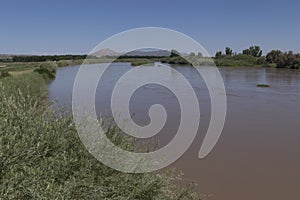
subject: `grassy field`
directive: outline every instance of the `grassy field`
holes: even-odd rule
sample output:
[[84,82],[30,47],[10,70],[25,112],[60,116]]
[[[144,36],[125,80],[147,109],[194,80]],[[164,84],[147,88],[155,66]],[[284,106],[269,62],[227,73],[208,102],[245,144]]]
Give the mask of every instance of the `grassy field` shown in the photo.
[[0,71],[5,71],[12,72],[19,71],[23,71],[36,68],[42,63],[39,62],[35,62],[31,63],[1,63],[2,67],[1,66]]
[[[180,179],[178,173],[168,172],[140,174],[131,174],[119,172],[103,165],[88,153],[82,144],[77,134],[71,114],[62,109],[54,110],[50,108],[50,104],[47,100],[47,81],[43,75],[35,72],[28,72],[0,79],[0,199],[111,199],[116,200],[125,199],[201,199],[188,187],[177,186]],[[106,134],[121,146],[135,148],[135,144],[121,137],[117,128],[109,128]]]

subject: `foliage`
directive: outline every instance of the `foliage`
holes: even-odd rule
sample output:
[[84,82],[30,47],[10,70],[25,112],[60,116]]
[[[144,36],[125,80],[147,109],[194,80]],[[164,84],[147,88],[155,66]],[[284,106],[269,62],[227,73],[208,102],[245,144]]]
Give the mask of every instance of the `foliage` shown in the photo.
[[256,61],[256,64],[259,65],[266,65],[267,64],[266,59],[266,57],[262,56],[263,57],[259,57]]
[[86,55],[52,55],[44,55],[42,56],[13,56],[12,60],[14,61],[12,62],[38,62],[51,61],[68,60],[73,60],[84,59],[88,56]]
[[137,59],[132,61],[131,62],[132,67],[133,66],[148,65],[154,65],[154,62],[151,61],[146,59]]
[[198,52],[197,57],[203,57],[203,56],[201,52]]
[[232,54],[232,50],[228,47],[226,47],[225,54],[226,55],[222,55],[222,51],[218,51],[215,56],[215,62],[217,66],[255,66],[272,67],[283,68],[300,69],[300,54],[295,54],[291,51],[282,53],[280,50],[273,50],[266,55],[267,56],[262,56],[262,51],[259,46],[252,46],[242,51],[242,54]]
[[166,57],[160,61],[163,63],[174,64],[187,65],[191,65],[187,60],[180,56],[174,56],[170,57]]
[[189,56],[192,57],[196,57],[196,54],[193,52],[191,52]]
[[60,67],[73,66],[77,65],[81,65],[83,63],[83,59],[79,59],[75,60],[60,60],[56,62],[57,66]]
[[0,55],[0,62],[12,62],[12,56],[8,55]]
[[258,63],[259,58],[254,57],[250,55],[238,54],[239,55],[229,56],[223,56],[215,59],[215,62],[217,66],[232,66],[230,67],[239,66],[249,67],[252,66],[265,65],[264,63],[260,64],[258,64],[259,62]]
[[242,51],[242,54],[233,55],[232,50],[228,47],[226,47],[225,54],[223,56],[221,51],[216,52],[215,57],[215,62],[217,66],[253,66],[274,67],[281,68],[300,69],[300,54],[295,54],[291,51],[285,52],[278,50],[273,50],[266,55],[267,56],[262,56],[262,49],[258,46],[252,46]]
[[[171,64],[190,65],[190,60],[192,64],[201,65],[213,65],[210,58],[203,57],[201,53],[197,54],[193,52],[188,55],[182,54],[176,50],[172,49],[170,55],[171,56],[134,56],[124,55],[117,57],[113,56],[113,57],[98,58],[94,56],[80,55],[65,55],[43,56],[14,56],[9,58],[15,62],[11,63],[5,63],[4,67],[0,67],[0,71],[23,71],[29,69],[36,69],[35,71],[51,78],[55,78],[55,73],[50,73],[44,69],[40,69],[40,63],[50,63],[44,61],[53,61],[59,67],[79,65],[83,63],[84,59],[86,58],[85,62],[90,64],[110,62],[130,62],[134,66],[148,63],[159,62]],[[251,46],[247,49],[243,50],[241,54],[233,53],[232,49],[228,47],[225,48],[224,54],[220,51],[216,52],[214,59],[217,66],[237,66],[258,67],[256,66],[268,67],[287,68],[296,69],[300,68],[300,54],[295,54],[291,51],[287,52],[282,52],[278,50],[274,50],[270,52],[265,56],[262,55],[262,49],[258,46]],[[37,62],[42,61],[44,62]]]
[[216,52],[215,57],[217,59],[221,58],[222,57],[222,53],[223,52],[220,51]]
[[[59,109],[54,111],[45,100],[47,94],[46,89],[46,83],[43,77],[36,73],[30,73],[17,76],[7,77],[0,80],[0,186],[0,199],[113,199],[194,199],[199,198],[187,188],[182,190],[176,187],[174,182],[178,181],[178,176],[173,173],[161,173],[131,174],[119,172],[103,165],[87,152],[81,143],[75,128],[73,120],[69,113]],[[119,135],[119,129],[109,128],[106,133],[116,142],[127,147],[134,147],[128,140],[124,140]]]
[[266,59],[267,62],[275,64],[277,68],[286,68],[299,69],[300,67],[300,54],[295,54],[291,51],[287,52],[284,53],[279,50],[273,50],[267,54]]
[[44,63],[41,63],[38,68],[34,70],[36,72],[44,76],[45,79],[54,79],[56,74],[57,66],[57,64],[53,62],[48,62]]
[[255,57],[261,57],[262,55],[262,51],[259,46],[252,46],[247,49],[243,50],[243,51],[242,53],[246,55],[251,55]]
[[232,56],[233,54],[233,52],[231,48],[227,47],[225,49],[225,54],[228,56]]
[[180,57],[180,53],[176,50],[172,49],[171,52],[170,58],[171,57]]

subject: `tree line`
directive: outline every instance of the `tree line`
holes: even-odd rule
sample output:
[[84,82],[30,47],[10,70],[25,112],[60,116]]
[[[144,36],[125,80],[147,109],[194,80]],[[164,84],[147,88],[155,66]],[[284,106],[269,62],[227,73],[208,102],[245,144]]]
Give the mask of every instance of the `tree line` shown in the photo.
[[249,56],[255,58],[256,58],[254,64],[264,65],[262,64],[268,65],[272,65],[278,68],[284,68],[299,69],[300,67],[300,54],[298,53],[294,53],[291,51],[283,52],[279,50],[273,50],[267,53],[265,57],[264,55],[263,57],[261,48],[258,46],[252,46],[247,49],[245,49],[240,53],[234,53],[233,51],[230,47],[226,47],[225,50],[225,54],[221,51],[216,52],[215,57],[216,60],[220,60],[225,58],[228,59],[234,59],[239,58],[246,59],[245,55],[246,56]]
[[13,56],[12,61],[15,62],[37,62],[52,61],[69,60],[73,60],[84,59],[88,56],[86,55],[47,55],[39,56],[33,55],[35,56]]
[[[263,55],[262,50],[259,46],[250,46],[249,48],[245,49],[240,53],[233,52],[233,51],[230,47],[226,47],[224,53],[221,51],[216,52],[214,59],[217,66],[270,66],[280,68],[300,69],[300,54],[291,52],[293,51],[284,52],[277,50],[273,50],[269,52],[265,55]],[[86,59],[88,55],[45,55],[41,56],[33,55],[31,56],[13,56],[10,62],[40,62],[49,61],[72,60],[77,60]],[[185,64],[188,62],[183,58],[181,57],[181,53],[176,50],[171,50],[170,56],[132,56],[124,55],[119,57],[118,60],[119,61],[123,59],[136,59],[134,58],[142,59],[152,59],[155,61],[160,61],[165,63],[176,64]],[[192,52],[188,56],[191,58],[203,58],[202,54],[200,53],[197,54]]]

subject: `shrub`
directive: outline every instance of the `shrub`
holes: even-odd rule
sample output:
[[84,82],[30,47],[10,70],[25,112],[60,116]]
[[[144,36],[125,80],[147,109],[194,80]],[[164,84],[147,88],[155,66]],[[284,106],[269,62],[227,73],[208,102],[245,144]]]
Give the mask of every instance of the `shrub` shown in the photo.
[[47,69],[50,73],[54,73],[55,74],[57,70],[58,67],[57,66],[56,62],[48,62],[44,63],[41,63],[39,66],[40,69]]
[[137,59],[139,60],[135,60],[131,61],[131,65],[133,66],[148,65],[154,65],[154,62],[150,61],[146,59],[140,60],[142,59]]
[[46,63],[41,63],[38,68],[34,70],[36,72],[44,76],[44,78],[49,79],[54,79],[56,74],[57,68],[57,64],[54,62],[48,62]]

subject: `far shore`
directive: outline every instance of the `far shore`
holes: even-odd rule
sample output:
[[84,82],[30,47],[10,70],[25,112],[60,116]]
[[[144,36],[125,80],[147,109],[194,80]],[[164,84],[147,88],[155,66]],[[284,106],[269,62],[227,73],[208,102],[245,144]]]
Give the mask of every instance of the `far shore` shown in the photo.
[[[51,60],[52,56],[48,56],[50,60],[44,61],[33,61],[29,62],[25,60],[26,61],[20,62],[8,61],[0,63],[0,77],[3,72],[8,73],[12,75],[19,74],[23,72],[30,71],[37,69],[46,63],[50,63],[57,67],[76,66],[80,65],[84,63],[87,64],[108,63],[110,62],[131,63],[132,66],[147,65],[151,65],[155,62],[159,62],[172,65],[191,66],[191,65],[206,66],[228,67],[243,68],[247,67],[248,68],[272,68],[295,69],[299,69],[299,67],[279,67],[274,63],[269,63],[265,61],[265,57],[256,58],[250,55],[242,55],[228,56],[224,55],[218,58],[200,57],[192,55],[184,57],[178,56],[169,57],[165,56],[164,57],[144,56],[123,56],[117,57],[109,56],[97,58],[98,57],[86,57],[84,60],[82,55],[79,59],[57,60]],[[38,56],[36,60],[40,59]]]

